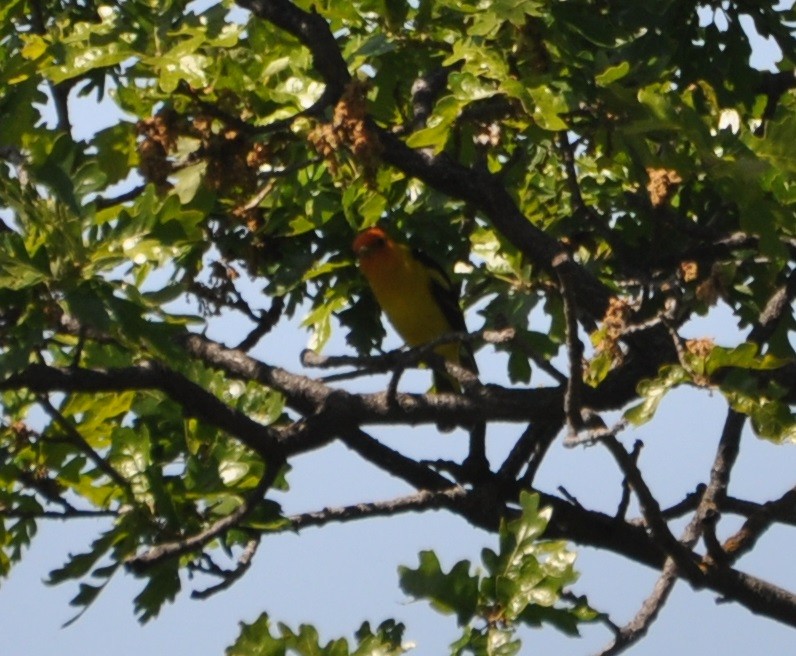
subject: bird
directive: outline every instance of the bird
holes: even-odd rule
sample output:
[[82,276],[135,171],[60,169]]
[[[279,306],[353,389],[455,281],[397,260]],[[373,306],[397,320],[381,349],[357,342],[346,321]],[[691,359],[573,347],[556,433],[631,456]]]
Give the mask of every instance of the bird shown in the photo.
[[[353,241],[352,248],[358,261],[359,267],[384,314],[407,345],[411,347],[420,346],[450,332],[468,332],[458,300],[458,290],[440,265],[425,254],[393,239],[381,227],[370,227],[359,233]],[[434,351],[446,360],[477,374],[478,370],[471,346],[466,342],[452,342],[437,346]],[[447,373],[434,370],[434,391],[438,393],[449,392],[457,393],[461,391],[460,383]]]

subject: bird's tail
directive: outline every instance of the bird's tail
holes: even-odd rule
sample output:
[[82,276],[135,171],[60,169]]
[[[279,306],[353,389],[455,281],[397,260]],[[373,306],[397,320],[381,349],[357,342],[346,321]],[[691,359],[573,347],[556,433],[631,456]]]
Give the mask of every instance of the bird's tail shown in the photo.
[[[478,370],[470,344],[461,343],[445,344],[436,349],[436,352],[446,360],[455,363],[477,375]],[[437,393],[461,393],[461,384],[456,378],[443,371],[435,369],[433,373],[433,391]]]
[[[437,353],[447,360],[465,368],[477,375],[478,370],[470,344],[461,344],[455,343],[442,346],[436,349]],[[458,394],[462,392],[461,383],[457,379],[446,372],[435,368],[433,372],[433,392],[438,393],[453,393]],[[444,432],[449,432],[455,428],[455,422],[437,422],[438,429]]]

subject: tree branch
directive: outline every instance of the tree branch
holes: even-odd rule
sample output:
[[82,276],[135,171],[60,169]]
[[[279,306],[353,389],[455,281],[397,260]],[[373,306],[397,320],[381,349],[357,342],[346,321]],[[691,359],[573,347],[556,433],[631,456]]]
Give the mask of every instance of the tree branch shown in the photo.
[[141,572],[164,560],[191,552],[202,547],[214,539],[242,522],[254,509],[274,482],[282,467],[284,461],[274,461],[267,464],[266,471],[257,486],[236,509],[198,533],[181,539],[156,545],[141,553],[128,559],[125,564],[132,571]]
[[122,489],[129,500],[135,499],[130,485],[130,482],[126,479],[97,452],[90,445],[70,421],[55,407],[45,395],[38,395],[39,404],[57,425],[65,432],[69,441],[88,457],[94,465]]
[[652,592],[642,605],[641,609],[629,623],[620,628],[614,639],[606,648],[599,652],[598,656],[613,656],[625,651],[644,637],[664,606],[677,580],[677,569],[673,562],[670,558],[666,564],[661,575],[656,582]]
[[711,470],[710,479],[694,516],[694,520],[701,524],[701,530],[708,534],[706,540],[710,550],[712,559],[724,559],[723,552],[719,553],[715,549],[710,549],[710,544],[718,546],[715,534],[715,520],[720,508],[726,497],[731,471],[737,459],[742,431],[747,417],[730,408],[727,415]]
[[261,539],[259,535],[249,540],[237,561],[235,568],[231,570],[220,570],[213,573],[221,577],[221,581],[215,585],[209,587],[202,590],[195,590],[191,592],[191,598],[198,599],[205,599],[232,586],[236,582],[248,571],[259,546]]
[[333,522],[346,522],[375,517],[390,516],[402,513],[448,508],[452,502],[465,496],[466,492],[462,487],[455,485],[447,488],[435,490],[422,490],[414,494],[385,501],[363,503],[342,507],[328,507],[318,511],[299,514],[289,517],[291,529],[300,530],[311,527],[320,527]]
[[288,0],[237,0],[237,4],[251,11],[259,17],[268,21],[299,39],[312,53],[313,67],[322,77],[327,86],[318,104],[323,107],[335,104],[343,92],[351,77],[338,45],[325,19],[315,11],[305,12]]
[[567,358],[569,365],[569,374],[564,397],[564,411],[570,431],[571,436],[576,436],[583,426],[583,420],[581,416],[582,402],[583,374],[582,370],[584,347],[578,335],[578,325],[576,300],[567,269],[564,265],[571,257],[566,253],[554,258],[553,265],[558,276],[564,308],[564,316],[566,327]]
[[770,501],[764,504],[746,520],[740,530],[726,540],[723,545],[723,550],[730,563],[737,561],[740,557],[751,550],[761,536],[775,521],[778,515],[783,511],[791,515],[796,511],[796,487],[789,490],[777,500]]
[[59,368],[35,364],[0,381],[0,390],[27,389],[39,393],[49,393],[55,391],[68,391],[91,392],[154,389],[160,390],[182,406],[187,413],[228,432],[266,459],[281,457],[281,449],[278,445],[278,432],[255,422],[242,413],[226,405],[213,395],[180,374],[164,367],[150,364],[97,371],[79,368]]
[[692,552],[674,537],[662,515],[659,505],[643,478],[633,458],[613,435],[608,435],[600,440],[613,456],[639,500],[640,507],[655,541],[675,563],[683,575],[696,576],[699,571],[698,566]]
[[[408,175],[419,179],[441,192],[469,203],[484,213],[498,230],[518,249],[545,270],[552,273],[554,259],[567,251],[561,244],[537,227],[524,216],[498,177],[483,170],[465,167],[443,154],[435,156],[409,148],[397,135],[371,122],[370,127],[376,133],[383,148],[382,155],[385,162],[394,166]],[[327,84],[324,96],[328,102],[336,102],[351,77],[344,59],[327,22],[319,14],[302,10],[287,0],[238,0],[238,4],[296,37],[310,50],[313,58],[313,66]],[[610,297],[609,290],[590,273],[570,259],[563,265],[565,273],[573,278],[578,305],[596,321],[603,316]]]
[[356,428],[341,432],[340,439],[345,445],[367,460],[385,471],[406,481],[418,489],[439,490],[451,487],[454,483],[427,467],[382,444],[360,429]]
[[[629,623],[622,627],[613,640],[598,656],[612,656],[623,652],[643,638],[659,615],[678,579],[679,570],[676,559],[669,555],[663,565],[662,571],[651,593],[635,616]],[[700,518],[694,516],[685,530],[680,540],[682,547],[690,550],[695,544],[700,534],[702,523]],[[633,459],[634,467],[639,449],[633,448]]]

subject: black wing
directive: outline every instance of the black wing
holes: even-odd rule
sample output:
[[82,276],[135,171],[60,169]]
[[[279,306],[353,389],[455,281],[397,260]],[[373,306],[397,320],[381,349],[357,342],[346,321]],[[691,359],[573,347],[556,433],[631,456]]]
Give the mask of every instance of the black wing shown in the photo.
[[[468,332],[462,311],[458,301],[459,291],[441,266],[421,251],[413,248],[412,255],[428,269],[431,275],[431,292],[446,319],[456,332]],[[461,365],[477,374],[478,370],[471,345],[467,342],[461,344]]]

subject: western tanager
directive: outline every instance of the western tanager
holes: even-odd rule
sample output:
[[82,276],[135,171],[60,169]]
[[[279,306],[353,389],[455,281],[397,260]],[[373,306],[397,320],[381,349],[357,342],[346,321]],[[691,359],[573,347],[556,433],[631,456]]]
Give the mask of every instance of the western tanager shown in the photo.
[[[447,333],[467,331],[464,318],[458,303],[457,290],[442,268],[424,254],[390,238],[382,228],[372,227],[360,233],[355,239],[352,247],[361,269],[381,308],[398,333],[409,346],[419,346]],[[476,373],[477,369],[470,344],[454,342],[438,346],[435,351],[445,359]],[[459,382],[444,373],[434,372],[434,385],[437,392],[460,391]]]

